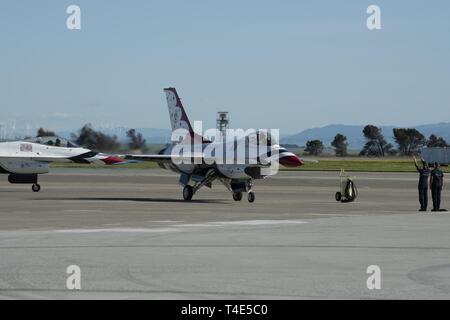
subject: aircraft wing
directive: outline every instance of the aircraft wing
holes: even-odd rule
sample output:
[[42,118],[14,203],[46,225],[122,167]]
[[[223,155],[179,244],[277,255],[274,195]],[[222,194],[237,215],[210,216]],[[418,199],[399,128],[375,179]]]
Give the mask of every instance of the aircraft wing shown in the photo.
[[15,155],[1,156],[0,154],[0,160],[6,160],[21,161],[26,160],[31,161],[46,162],[50,163],[52,162],[56,162],[64,160],[68,160],[67,159],[66,157],[58,156],[53,157],[49,156],[25,156]]
[[148,155],[125,155],[125,159],[128,160],[133,160],[151,162],[166,163],[170,163],[174,161],[172,160],[181,161],[190,161],[194,158],[195,159],[204,159],[200,156],[196,157],[186,157],[171,155],[162,155],[158,154],[150,155],[146,154]]
[[[189,163],[202,163],[206,162],[209,163],[213,163],[215,159],[210,159],[210,161],[206,161],[209,159],[203,157],[202,155],[194,156],[193,157],[176,155],[165,155],[155,154],[153,155],[146,154],[142,155],[124,155],[125,160],[132,161],[156,162],[159,163],[171,163],[175,162],[182,163],[180,162]],[[270,164],[255,163],[253,164],[245,164],[249,167],[270,167]]]
[[45,163],[62,162],[70,162],[87,164],[94,163],[100,163],[109,165],[116,164],[121,164],[125,162],[124,160],[118,157],[92,152],[87,153],[74,156],[50,155],[11,155],[0,155],[0,160],[25,161],[32,161]]
[[127,160],[147,161],[148,162],[163,162],[161,163],[167,162],[171,162],[172,157],[169,155],[126,155],[123,157]]

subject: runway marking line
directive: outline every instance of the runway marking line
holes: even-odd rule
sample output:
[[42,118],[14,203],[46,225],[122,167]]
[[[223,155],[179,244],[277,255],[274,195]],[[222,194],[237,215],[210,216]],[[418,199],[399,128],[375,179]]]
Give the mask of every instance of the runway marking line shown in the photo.
[[57,233],[95,233],[106,232],[129,233],[142,233],[165,232],[174,232],[185,231],[194,228],[217,228],[231,226],[253,226],[288,225],[295,225],[309,223],[301,220],[245,220],[243,221],[225,221],[201,223],[173,224],[165,227],[147,228],[101,228],[79,229],[63,229],[50,231]]

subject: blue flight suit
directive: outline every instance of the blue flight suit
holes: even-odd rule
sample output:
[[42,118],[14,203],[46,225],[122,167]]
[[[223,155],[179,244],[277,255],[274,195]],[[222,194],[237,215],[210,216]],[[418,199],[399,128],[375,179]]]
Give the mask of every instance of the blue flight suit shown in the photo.
[[417,165],[416,168],[419,173],[419,181],[418,186],[419,196],[419,200],[421,208],[421,210],[426,210],[428,206],[428,190],[429,186],[428,182],[431,172],[430,168],[425,167],[421,169]]
[[432,181],[431,187],[433,204],[433,209],[434,211],[438,211],[440,210],[441,198],[441,194],[443,186],[443,182],[444,174],[441,170],[437,169],[433,169],[431,173]]

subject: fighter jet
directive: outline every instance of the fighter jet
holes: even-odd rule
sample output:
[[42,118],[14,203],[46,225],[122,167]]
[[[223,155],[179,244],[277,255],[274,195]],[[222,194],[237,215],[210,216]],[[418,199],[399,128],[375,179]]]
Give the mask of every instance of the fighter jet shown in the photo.
[[34,139],[0,143],[0,174],[9,174],[8,181],[12,184],[32,184],[32,192],[38,192],[42,189],[38,182],[38,174],[45,174],[49,172],[49,165],[54,162],[71,163],[80,163],[89,164],[93,163],[108,164],[116,164],[125,162],[121,158],[100,153],[80,147],[73,143],[62,138],[56,137],[41,137]]
[[[198,190],[205,186],[211,188],[213,181],[218,180],[230,191],[235,201],[241,201],[245,191],[247,194],[250,203],[255,202],[255,195],[253,191],[253,181],[259,179],[263,179],[277,173],[277,166],[280,164],[287,167],[297,167],[305,163],[298,156],[280,146],[273,135],[267,130],[260,130],[246,134],[240,137],[222,137],[213,141],[194,130],[188,118],[184,108],[175,88],[168,88],[164,89],[166,95],[172,130],[172,143],[169,144],[157,154],[137,155],[126,155],[125,158],[129,160],[148,161],[156,162],[160,167],[180,174],[179,182],[183,189],[183,199],[189,202]],[[239,158],[235,155],[237,150],[243,150],[239,159],[242,161],[235,161]]]

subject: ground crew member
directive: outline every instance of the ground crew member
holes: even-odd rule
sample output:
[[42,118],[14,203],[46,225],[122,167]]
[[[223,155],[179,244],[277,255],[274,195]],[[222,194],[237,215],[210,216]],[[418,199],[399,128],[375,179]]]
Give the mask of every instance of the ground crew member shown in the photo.
[[439,163],[435,162],[434,167],[434,168],[431,173],[430,184],[432,193],[433,207],[433,211],[440,211],[441,198],[441,194],[444,184],[444,176],[443,172],[439,169],[440,167]]
[[419,167],[418,163],[416,158],[414,156],[414,160],[416,168],[419,173],[419,181],[418,185],[419,197],[420,207],[419,211],[427,211],[428,201],[428,181],[430,177],[431,171],[427,163],[422,159],[422,168]]

